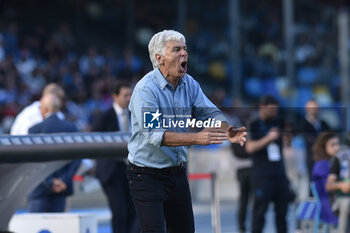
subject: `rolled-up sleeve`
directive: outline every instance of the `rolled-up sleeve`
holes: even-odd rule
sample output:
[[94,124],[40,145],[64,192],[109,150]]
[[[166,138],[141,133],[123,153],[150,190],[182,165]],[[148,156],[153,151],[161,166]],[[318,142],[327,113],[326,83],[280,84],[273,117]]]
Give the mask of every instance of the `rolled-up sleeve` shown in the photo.
[[224,121],[228,122],[227,121],[227,120],[223,113],[206,97],[199,85],[198,82],[194,82],[193,87],[194,85],[193,91],[195,100],[193,105],[193,109],[194,117],[201,120],[205,120],[209,118],[215,118],[215,120]]
[[144,88],[135,90],[131,100],[129,108],[131,112],[132,116],[132,124],[137,123],[140,133],[142,134],[149,144],[159,147],[162,145],[163,136],[166,130],[160,126],[160,128],[144,128],[144,114],[145,110],[150,110],[155,111],[159,109],[159,105],[155,96],[149,88]]

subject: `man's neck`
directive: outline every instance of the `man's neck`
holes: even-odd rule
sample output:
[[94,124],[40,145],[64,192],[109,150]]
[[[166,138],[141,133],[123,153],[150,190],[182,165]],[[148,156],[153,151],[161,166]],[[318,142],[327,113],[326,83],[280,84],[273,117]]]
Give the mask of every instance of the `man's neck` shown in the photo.
[[178,84],[180,79],[179,78],[169,77],[165,79],[170,83],[171,84],[172,84],[175,89],[176,89],[176,88]]
[[58,112],[47,112],[49,113],[45,113],[43,117],[45,119],[46,119],[51,116],[57,113]]
[[262,112],[259,112],[259,117],[262,121],[266,121],[267,120],[265,116]]
[[172,84],[175,89],[176,89],[177,86],[179,82],[180,78],[176,77],[173,77],[171,76],[160,67],[159,69],[162,74],[169,83]]
[[318,121],[318,120],[317,116],[312,115],[310,114],[306,114],[306,118],[308,121],[312,123]]
[[117,114],[123,114],[123,112],[128,108],[122,108],[117,102],[113,102],[113,107]]

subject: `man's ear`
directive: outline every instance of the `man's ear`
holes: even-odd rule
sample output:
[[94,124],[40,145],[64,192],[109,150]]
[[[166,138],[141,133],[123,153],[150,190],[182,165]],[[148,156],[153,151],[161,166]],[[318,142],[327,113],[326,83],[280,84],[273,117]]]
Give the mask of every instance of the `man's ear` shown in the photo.
[[155,55],[157,62],[158,60],[158,64],[160,65],[164,64],[164,56],[160,55],[161,54],[157,54]]

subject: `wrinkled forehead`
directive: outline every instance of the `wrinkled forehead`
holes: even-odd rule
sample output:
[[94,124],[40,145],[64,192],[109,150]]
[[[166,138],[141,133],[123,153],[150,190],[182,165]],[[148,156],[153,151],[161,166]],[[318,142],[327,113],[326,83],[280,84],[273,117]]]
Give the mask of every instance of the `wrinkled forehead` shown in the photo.
[[167,49],[168,48],[178,47],[182,47],[186,46],[186,43],[182,41],[168,40],[170,41],[167,41],[165,45]]

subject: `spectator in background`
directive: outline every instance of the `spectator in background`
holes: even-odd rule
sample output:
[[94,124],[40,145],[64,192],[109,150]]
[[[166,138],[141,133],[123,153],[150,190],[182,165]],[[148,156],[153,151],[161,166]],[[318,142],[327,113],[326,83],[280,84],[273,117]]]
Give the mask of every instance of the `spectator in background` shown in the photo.
[[130,48],[126,48],[123,53],[123,57],[118,62],[118,76],[120,79],[127,80],[134,80],[137,75],[141,72],[142,65],[141,61],[133,52]]
[[[73,194],[73,176],[80,165],[80,160],[76,160],[66,165],[48,177],[31,192],[28,197],[29,212],[63,212],[65,209],[66,197]],[[58,114],[61,106],[61,100],[55,95],[51,93],[44,95],[40,102],[40,111],[44,121],[35,125],[29,129],[29,134],[46,133],[77,132],[77,129],[74,124],[60,119],[57,114]]]
[[18,50],[18,46],[19,42],[18,37],[18,25],[16,22],[12,22],[10,23],[9,24],[7,30],[6,29],[4,33],[5,49],[6,55],[15,55],[15,54]]
[[317,137],[320,133],[329,129],[329,128],[326,122],[320,119],[318,115],[319,111],[319,107],[318,103],[314,100],[310,100],[306,103],[305,108],[306,115],[301,124],[301,131],[304,137],[305,142],[306,146],[306,163],[308,171],[309,177],[309,179],[311,179],[313,166],[314,163],[313,158],[312,147],[314,144]]
[[[326,223],[335,225],[338,223],[338,219],[332,211],[330,202],[326,188],[326,184],[330,169],[329,170],[330,164],[329,160],[334,157],[338,153],[339,149],[339,140],[338,135],[332,132],[324,132],[318,136],[312,148],[315,163],[312,170],[312,175],[311,179],[313,183],[314,182],[317,193],[321,202],[321,220]],[[349,187],[349,183],[344,183],[336,187],[346,192],[350,191]],[[328,189],[335,187],[328,182]]]
[[[40,108],[41,101],[35,101],[30,105],[23,109],[17,116],[11,128],[10,134],[13,135],[24,135],[28,134],[28,132],[29,128],[38,123],[42,122],[44,118],[43,117]],[[45,87],[43,91],[42,98],[46,95],[49,94],[53,94],[58,98],[60,99],[61,103],[63,102],[65,95],[65,94],[62,88],[58,85],[54,83],[50,83]],[[57,115],[60,119],[64,119],[64,115],[60,112],[58,112]]]
[[[125,160],[109,159],[97,159],[96,170],[96,176],[99,180],[107,197],[110,208],[112,212],[112,225],[114,233],[135,233],[140,232],[133,203],[130,194],[127,178],[127,164]],[[119,82],[113,89],[113,106],[101,115],[93,125],[92,130],[99,132],[113,132],[117,131],[126,132],[131,132],[130,117],[130,113],[128,109],[132,90],[130,85],[126,82]]]
[[[94,72],[92,73],[99,72],[100,72],[105,62],[103,57],[102,56],[98,54],[98,49],[94,46],[90,46],[87,51],[87,54],[81,57],[79,61],[79,65],[80,71],[83,75],[87,75],[89,73]],[[93,70],[97,69],[96,70],[96,71]]]
[[73,49],[75,45],[75,39],[72,34],[71,31],[70,27],[68,23],[61,23],[59,26],[58,30],[54,33],[53,37],[54,41],[58,44],[61,49],[63,49],[68,52],[69,51]]
[[261,233],[263,229],[265,221],[265,214],[268,208],[270,201],[274,203],[277,232],[282,233],[287,232],[287,226],[286,217],[290,192],[289,189],[289,183],[286,175],[282,153],[282,140],[280,132],[281,128],[281,124],[277,121],[277,117],[279,105],[276,99],[271,96],[265,96],[260,99],[259,108],[259,114],[257,119],[252,120],[248,126],[248,130],[250,135],[250,139],[248,139],[245,147],[247,152],[252,155],[253,165],[252,173],[254,190],[254,203],[253,210],[252,233]]
[[35,61],[31,56],[30,50],[28,49],[22,49],[20,52],[20,60],[16,63],[16,67],[21,76],[22,76],[25,78],[35,69],[37,65]]

